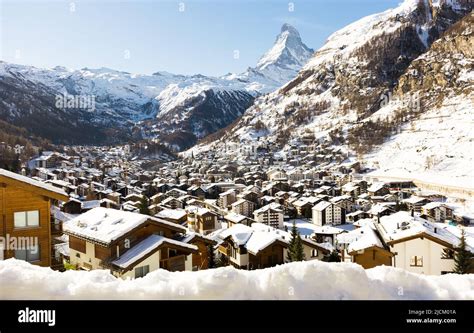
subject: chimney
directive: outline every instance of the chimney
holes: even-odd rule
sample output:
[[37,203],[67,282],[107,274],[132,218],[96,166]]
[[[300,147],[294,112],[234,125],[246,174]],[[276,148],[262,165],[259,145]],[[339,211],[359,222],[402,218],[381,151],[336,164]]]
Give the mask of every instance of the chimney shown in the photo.
[[397,229],[401,228],[400,227],[399,223],[397,223]]
[[437,233],[437,228],[435,226],[434,231],[434,233]]

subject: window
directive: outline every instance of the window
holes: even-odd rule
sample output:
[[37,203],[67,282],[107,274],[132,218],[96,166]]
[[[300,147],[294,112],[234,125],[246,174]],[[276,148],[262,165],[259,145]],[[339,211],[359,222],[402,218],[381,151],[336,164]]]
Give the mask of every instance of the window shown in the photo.
[[143,266],[135,268],[135,278],[138,278],[143,277],[147,274],[149,273],[149,265],[145,265],[147,266]]
[[82,257],[80,255],[80,253],[76,253],[76,257],[78,258]]
[[312,249],[311,253],[311,257],[317,257],[318,255],[318,250],[316,249]]
[[412,256],[410,260],[410,266],[415,267],[423,267],[423,257],[421,256]]
[[15,212],[14,215],[14,227],[17,228],[38,227],[39,225],[39,211],[26,211],[22,212]]
[[40,259],[40,250],[39,246],[35,246],[35,247],[23,249],[19,249],[15,250],[15,252],[14,257],[17,259],[26,261],[31,262],[39,261]]

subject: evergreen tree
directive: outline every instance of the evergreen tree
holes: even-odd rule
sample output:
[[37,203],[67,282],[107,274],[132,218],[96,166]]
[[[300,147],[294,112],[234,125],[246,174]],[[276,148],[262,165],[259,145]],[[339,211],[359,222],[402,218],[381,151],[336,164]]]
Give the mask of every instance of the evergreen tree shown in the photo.
[[473,258],[473,254],[467,250],[465,231],[466,230],[462,229],[459,246],[456,248],[456,252],[454,256],[454,264],[455,262],[454,272],[458,274],[466,274],[470,271],[471,265],[471,259]]
[[291,231],[291,238],[289,242],[287,254],[287,260],[291,262],[295,260],[292,259],[294,258],[293,253],[294,255],[294,249],[298,232],[295,221],[293,221],[293,223]]
[[336,251],[338,250],[333,250],[330,254],[324,257],[323,261],[330,262],[341,262],[341,260],[338,252]]
[[139,210],[140,214],[149,215],[150,215],[150,211],[148,207],[148,198],[144,195],[142,195],[139,206]]
[[216,267],[224,267],[229,265],[228,260],[228,258],[224,255],[220,254],[217,259],[216,263]]
[[301,237],[296,225],[295,221],[293,221],[293,224],[291,232],[291,239],[288,246],[287,259],[287,260],[291,262],[296,261],[303,261],[305,258]]
[[216,262],[215,254],[214,249],[212,244],[210,245],[208,245],[208,268],[215,268],[217,267]]
[[293,261],[303,261],[305,258],[305,256],[302,242],[300,234],[298,232],[296,240],[294,244],[293,253]]

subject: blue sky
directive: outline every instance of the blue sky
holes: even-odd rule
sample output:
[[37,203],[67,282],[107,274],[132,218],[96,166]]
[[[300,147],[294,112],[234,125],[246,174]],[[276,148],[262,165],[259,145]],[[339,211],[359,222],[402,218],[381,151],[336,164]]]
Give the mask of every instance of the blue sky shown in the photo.
[[[157,71],[166,71],[179,74],[223,75],[229,72],[241,72],[250,66],[254,66],[262,54],[271,47],[283,23],[290,23],[298,29],[304,42],[314,49],[320,48],[331,33],[359,18],[397,6],[401,0],[208,0],[157,1],[143,0],[61,1],[57,0],[0,0],[0,59],[8,62],[45,67],[60,65],[72,68],[90,68],[107,67],[135,73],[150,74]],[[234,50],[239,50],[239,59],[234,58]],[[294,4],[292,12],[290,3]]]

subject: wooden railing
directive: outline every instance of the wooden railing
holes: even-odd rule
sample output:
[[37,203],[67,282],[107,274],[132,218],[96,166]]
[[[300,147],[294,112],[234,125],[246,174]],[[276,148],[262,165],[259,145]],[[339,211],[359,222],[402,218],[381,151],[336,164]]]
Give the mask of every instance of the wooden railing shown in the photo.
[[177,255],[179,256],[172,257],[168,259],[162,260],[160,262],[160,267],[169,271],[184,271],[185,269],[185,255]]

